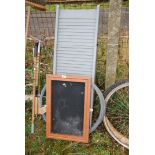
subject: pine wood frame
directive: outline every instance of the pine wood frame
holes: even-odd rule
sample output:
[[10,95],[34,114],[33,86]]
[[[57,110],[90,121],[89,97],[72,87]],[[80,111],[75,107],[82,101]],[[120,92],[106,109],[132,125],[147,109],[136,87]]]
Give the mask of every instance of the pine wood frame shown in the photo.
[[25,1],[26,5],[32,6],[32,7],[41,11],[45,11],[46,9],[46,7],[40,4],[38,4],[27,0]]
[[[64,140],[75,141],[79,142],[88,143],[89,137],[89,125],[90,107],[90,101],[91,85],[91,81],[90,77],[71,76],[61,76],[48,74],[46,77],[46,101],[47,105],[46,112],[46,136],[47,138],[60,139]],[[83,135],[81,136],[77,136],[62,134],[56,134],[51,132],[51,105],[52,107],[51,100],[51,94],[52,89],[51,82],[53,80],[63,81],[80,82],[85,83],[85,88],[84,105],[84,110],[83,127]]]

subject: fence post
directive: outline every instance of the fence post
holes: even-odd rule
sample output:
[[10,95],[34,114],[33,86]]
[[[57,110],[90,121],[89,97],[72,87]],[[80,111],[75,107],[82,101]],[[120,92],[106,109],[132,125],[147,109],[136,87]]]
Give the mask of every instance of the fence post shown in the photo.
[[117,64],[118,48],[119,34],[121,19],[121,12],[122,0],[110,0],[109,14],[108,21],[108,42],[107,49],[106,66],[106,75],[105,88],[109,87],[111,84],[115,83],[116,73]]
[[[27,6],[27,15],[26,26],[25,39],[25,49],[26,47],[27,43],[27,39],[29,28],[30,20],[31,6]],[[26,51],[27,50],[25,50],[25,51]]]

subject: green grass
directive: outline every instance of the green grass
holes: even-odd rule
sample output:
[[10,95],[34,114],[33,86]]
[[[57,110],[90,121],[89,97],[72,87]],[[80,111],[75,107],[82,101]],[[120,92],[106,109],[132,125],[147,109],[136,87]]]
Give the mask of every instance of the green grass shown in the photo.
[[46,155],[55,155],[53,154],[62,155],[67,155],[75,153],[90,155],[114,155],[118,153],[118,155],[123,153],[121,146],[116,143],[109,135],[104,128],[103,126],[102,131],[98,130],[97,130],[93,133],[90,136],[90,142],[87,144],[72,142],[60,140],[46,139],[45,134],[45,123],[42,121],[40,116],[36,118],[35,125],[35,133],[32,135],[30,131],[31,127],[31,102],[26,102],[25,116],[26,114],[25,119],[26,123],[25,128],[25,144],[26,150],[25,154],[27,155],[31,154],[33,155],[37,154],[42,153]]
[[108,117],[110,121],[117,130],[127,137],[129,137],[129,96],[128,87],[121,89],[113,94],[109,100],[107,104],[108,106],[107,105],[107,110],[106,112]]
[[[59,4],[60,8],[63,9],[95,9],[97,5],[95,2],[88,2],[90,3],[85,3],[79,4],[81,3],[77,4]],[[46,11],[56,11],[56,4],[51,4],[53,5],[48,5],[44,6],[46,7]],[[108,9],[109,7],[109,2],[101,2],[103,3],[99,3],[100,7],[100,9]],[[122,8],[129,8],[129,1],[124,1],[126,2],[122,2]],[[33,8],[31,8],[32,13],[33,12],[36,12],[39,11]]]
[[[97,4],[94,2],[94,3],[92,2],[90,3],[76,4],[60,4],[60,8],[63,9],[95,9]],[[49,11],[54,11],[56,10],[56,6],[55,4],[53,5],[46,5],[46,10]],[[107,2],[102,2],[104,3],[100,3],[100,9],[108,9],[109,7],[109,3]],[[129,6],[129,2],[127,1],[125,2],[123,2],[122,5],[123,8],[128,8]]]
[[[109,135],[104,126],[103,123],[98,127],[96,131],[90,134],[89,143],[85,144],[60,140],[46,139],[45,132],[45,124],[42,120],[41,116],[38,116],[35,121],[35,133],[31,135],[31,112],[32,102],[30,101],[25,103],[25,154],[28,155],[73,155],[77,154],[84,155],[127,155],[129,151],[125,149],[120,145]],[[100,89],[104,91],[105,79],[105,75],[106,55],[107,45],[106,47],[107,39],[103,38],[98,40],[98,52],[97,61],[96,78],[96,82]],[[52,63],[51,61],[53,57],[53,44],[51,45],[47,45],[43,48],[41,52],[40,79],[40,84],[41,90],[45,82],[46,74],[52,72]],[[121,43],[124,41],[126,44],[126,40],[121,40],[120,41],[119,56],[116,80],[128,78],[128,70],[127,59],[122,56],[126,47]],[[26,80],[25,78],[26,83],[33,83],[33,70],[32,47],[33,43],[29,41],[26,54],[26,59],[25,63],[26,69],[25,71],[26,75]],[[98,98],[95,98],[93,118],[93,122],[95,121],[98,115],[99,109]],[[26,89],[26,94],[32,93],[32,86]]]

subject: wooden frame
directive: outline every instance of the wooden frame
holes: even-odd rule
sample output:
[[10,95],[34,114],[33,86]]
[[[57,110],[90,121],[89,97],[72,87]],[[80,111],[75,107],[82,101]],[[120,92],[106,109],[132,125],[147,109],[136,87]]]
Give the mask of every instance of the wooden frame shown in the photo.
[[[46,100],[47,104],[46,113],[46,137],[49,138],[59,139],[66,140],[75,141],[79,142],[88,143],[89,137],[89,124],[90,106],[90,100],[91,86],[91,82],[90,77],[70,76],[61,76],[48,74],[46,77]],[[75,82],[80,82],[85,83],[85,88],[84,105],[84,109],[83,126],[83,134],[82,136],[78,136],[63,134],[52,133],[51,130],[51,124],[52,126],[51,119],[51,111],[52,113],[51,109],[52,105],[51,101],[52,95],[51,96],[52,92],[51,94],[52,89],[51,82],[53,80]]]
[[41,11],[45,11],[46,9],[46,7],[40,4],[38,4],[27,0],[25,1],[26,5],[32,6],[32,7]]
[[[52,4],[56,4],[69,3],[69,4],[76,3],[80,4],[85,3],[95,2],[93,1],[95,0],[48,0],[47,3]],[[96,0],[96,2],[97,2],[97,1]]]

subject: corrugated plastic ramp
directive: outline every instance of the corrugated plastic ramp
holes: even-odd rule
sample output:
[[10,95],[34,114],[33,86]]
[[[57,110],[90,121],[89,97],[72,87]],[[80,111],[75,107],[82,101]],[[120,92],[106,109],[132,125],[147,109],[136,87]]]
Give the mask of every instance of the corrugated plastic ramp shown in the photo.
[[[96,82],[95,81],[96,64],[97,42],[98,23],[99,19],[99,7],[98,5],[96,9],[84,10],[63,10],[59,9],[59,6],[57,6],[56,13],[55,39],[54,50],[54,57],[53,72],[54,74],[63,75],[75,75],[90,76],[92,79],[92,83]],[[91,110],[93,107],[93,91],[92,89],[91,102]],[[90,115],[90,122],[92,118],[92,112]]]

